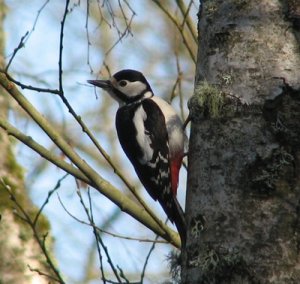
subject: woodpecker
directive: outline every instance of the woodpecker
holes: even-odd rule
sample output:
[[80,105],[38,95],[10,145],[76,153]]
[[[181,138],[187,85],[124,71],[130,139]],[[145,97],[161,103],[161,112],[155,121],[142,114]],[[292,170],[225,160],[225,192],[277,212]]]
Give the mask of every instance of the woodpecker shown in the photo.
[[175,224],[181,238],[182,244],[185,244],[186,238],[186,226],[184,213],[176,197],[178,184],[179,172],[184,154],[184,144],[185,136],[182,122],[171,105],[162,99],[154,95],[149,83],[141,72],[134,70],[128,69],[119,71],[108,80],[88,80],[89,83],[106,91],[114,99],[120,104],[116,114],[115,124],[119,141],[125,153],[131,162],[141,182],[147,191],[154,200],[158,200],[165,212],[171,222]]

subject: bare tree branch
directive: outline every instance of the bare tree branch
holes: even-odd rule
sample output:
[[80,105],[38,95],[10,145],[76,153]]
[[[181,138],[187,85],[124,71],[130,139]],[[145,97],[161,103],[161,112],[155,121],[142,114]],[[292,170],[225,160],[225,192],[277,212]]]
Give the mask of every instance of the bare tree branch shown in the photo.
[[53,189],[49,191],[46,199],[40,208],[33,221],[33,226],[36,226],[38,219],[44,208],[46,206],[50,199],[53,193],[61,186],[61,182],[69,175],[67,174],[66,173],[63,177],[58,180],[56,185]]
[[158,0],[152,0],[166,15],[172,22],[178,30],[180,33],[185,46],[186,47],[189,54],[194,63],[196,63],[196,55],[194,52],[192,47],[193,43],[194,43],[196,46],[197,42],[193,42],[192,45],[186,36],[184,32],[184,27],[178,23],[177,19],[175,18],[173,14],[171,14],[169,10]]
[[20,49],[22,49],[34,30],[35,30],[36,25],[39,17],[42,11],[50,1],[51,0],[46,0],[45,2],[38,11],[35,19],[31,30],[26,32],[24,36],[22,36],[20,41],[18,45],[14,50],[7,65],[6,64],[5,72],[7,73],[10,66],[15,57]]
[[[112,260],[109,254],[107,247],[105,246],[103,241],[99,233],[95,228],[95,225],[93,215],[92,205],[91,198],[89,190],[88,189],[89,208],[91,209],[88,209],[84,202],[80,192],[78,189],[77,193],[80,199],[80,203],[81,203],[83,207],[90,224],[92,226],[94,235],[96,240],[97,250],[98,250],[99,258],[101,258],[100,246],[101,246],[105,253],[108,262],[115,276],[119,283],[123,283],[118,273],[117,269],[116,269]],[[105,280],[104,271],[102,275],[104,278]]]
[[188,7],[187,9],[185,6],[185,4],[183,0],[176,0],[176,3],[183,17],[182,27],[183,26],[185,22],[186,23],[194,41],[197,43],[197,32],[195,28],[195,26],[192,21],[189,14],[190,9],[193,3],[193,0],[190,0]]
[[61,24],[60,36],[59,49],[59,59],[58,63],[59,67],[59,92],[60,96],[63,96],[64,91],[63,90],[63,81],[62,77],[63,71],[62,64],[63,64],[62,60],[63,54],[63,47],[64,29],[65,23],[68,12],[68,8],[70,0],[66,0],[65,8],[62,21]]
[[151,246],[149,251],[146,257],[144,265],[142,271],[141,275],[141,279],[140,282],[143,283],[144,278],[146,269],[147,267],[148,262],[152,253],[153,252],[159,236],[157,235],[155,238],[155,240]]
[[47,93],[51,93],[57,95],[61,92],[60,91],[56,89],[42,88],[29,85],[24,84],[17,80],[13,78],[4,70],[1,70],[0,68],[0,73],[4,74],[7,78],[8,80],[17,85],[23,89],[26,89],[38,92]]
[[101,233],[103,233],[113,237],[116,238],[132,241],[142,242],[149,243],[153,243],[153,242],[165,244],[169,242],[162,240],[157,240],[142,238],[138,238],[130,237],[117,233],[113,233],[103,229],[98,226],[94,225],[91,224],[80,219],[73,214],[66,208],[61,199],[59,195],[58,194],[58,198],[61,205],[67,214],[72,218],[78,222],[85,225],[94,227],[94,229],[95,229]]
[[61,158],[56,156],[53,152],[48,150],[44,147],[36,142],[32,137],[28,136],[27,136],[14,127],[8,122],[0,117],[0,127],[6,131],[8,135],[10,135],[14,137],[29,147],[44,158],[55,165],[73,176],[90,185],[93,186],[93,183],[79,170],[72,165],[66,162],[62,159]]

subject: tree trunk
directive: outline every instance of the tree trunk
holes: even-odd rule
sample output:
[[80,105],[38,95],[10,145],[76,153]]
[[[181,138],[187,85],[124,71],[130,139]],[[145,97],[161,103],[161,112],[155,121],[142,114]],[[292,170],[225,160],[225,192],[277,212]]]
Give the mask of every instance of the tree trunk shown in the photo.
[[218,1],[203,1],[199,16],[199,45],[195,87],[195,93],[189,104],[192,120],[189,156],[188,186],[186,208],[188,226],[187,247],[183,254],[182,283],[300,283],[299,251],[300,247],[300,67],[299,29],[300,9],[299,1],[258,0],[248,1],[238,0]]
[[[40,272],[51,274],[45,263],[45,259],[35,239],[33,238],[32,231],[27,224],[20,219],[16,214],[22,215],[15,202],[11,198],[12,195],[26,212],[32,216],[38,212],[29,200],[27,193],[24,187],[23,172],[19,165],[16,162],[14,155],[12,151],[11,142],[6,133],[0,128],[0,147],[1,151],[0,160],[0,283],[10,284],[23,283],[49,283],[49,280],[35,272],[32,271],[28,268],[36,269]],[[4,1],[0,0],[0,65],[2,69],[4,65],[4,35],[3,24],[5,16],[6,8]],[[9,99],[5,92],[1,87],[0,92],[0,112],[2,117],[8,117]],[[49,228],[48,222],[43,218],[39,219],[43,221],[38,222],[38,230],[42,235],[42,232],[46,233]]]

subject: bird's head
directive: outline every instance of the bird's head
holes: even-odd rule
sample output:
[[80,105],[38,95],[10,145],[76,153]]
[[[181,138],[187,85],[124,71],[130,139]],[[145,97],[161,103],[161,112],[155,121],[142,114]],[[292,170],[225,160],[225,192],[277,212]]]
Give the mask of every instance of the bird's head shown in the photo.
[[116,73],[108,80],[88,80],[88,83],[101,88],[108,92],[113,98],[119,102],[120,106],[136,102],[146,98],[152,97],[153,95],[151,88],[149,84],[144,76],[141,72],[134,70],[129,69],[125,69],[120,71]]

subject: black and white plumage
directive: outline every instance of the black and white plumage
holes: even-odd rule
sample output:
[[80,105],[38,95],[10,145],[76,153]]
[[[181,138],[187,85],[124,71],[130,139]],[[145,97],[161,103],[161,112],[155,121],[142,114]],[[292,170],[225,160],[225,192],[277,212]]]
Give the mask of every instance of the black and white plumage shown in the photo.
[[149,84],[141,72],[128,69],[120,71],[115,74],[108,80],[89,80],[88,82],[107,91],[119,104],[119,108],[116,115],[116,127],[119,140],[122,147],[127,156],[133,165],[138,176],[144,186],[150,195],[154,200],[158,200],[169,218],[176,226],[181,237],[182,243],[185,243],[186,233],[186,227],[184,214],[176,198],[178,182],[179,171],[184,153],[184,143],[185,135],[183,131],[182,123],[175,111],[166,101],[154,95]]

